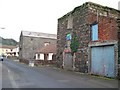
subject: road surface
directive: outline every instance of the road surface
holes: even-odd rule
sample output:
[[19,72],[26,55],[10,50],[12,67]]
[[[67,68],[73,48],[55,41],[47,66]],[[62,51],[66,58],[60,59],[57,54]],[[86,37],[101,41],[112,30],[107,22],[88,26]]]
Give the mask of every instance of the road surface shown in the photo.
[[2,88],[118,88],[118,81],[113,79],[111,79],[101,78],[84,74],[68,71],[58,69],[54,67],[47,66],[41,67],[31,67],[24,64],[20,63],[17,61],[7,60],[2,61],[4,62],[0,62],[0,68],[2,72],[0,72],[0,81],[3,80],[0,83],[1,84],[2,82],[2,84],[0,87],[2,86]]

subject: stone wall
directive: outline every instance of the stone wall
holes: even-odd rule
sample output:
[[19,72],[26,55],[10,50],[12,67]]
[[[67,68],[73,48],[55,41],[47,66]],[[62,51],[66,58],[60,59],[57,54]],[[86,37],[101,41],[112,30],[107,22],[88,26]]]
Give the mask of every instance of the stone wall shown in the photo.
[[[118,77],[120,81],[120,16],[118,19],[118,29],[119,27],[118,34]],[[119,81],[119,83],[120,83],[120,82]]]
[[[75,65],[78,70],[84,73],[87,66],[87,62],[89,57],[89,50],[88,45],[91,43],[96,43],[91,41],[91,25],[97,22],[98,23],[98,27],[99,31],[98,30],[99,35],[98,35],[99,40],[96,42],[110,41],[110,43],[113,39],[113,41],[117,41],[118,40],[117,35],[118,35],[117,30],[118,32],[117,24],[116,20],[117,22],[118,13],[120,16],[120,12],[117,10],[110,8],[101,6],[101,5],[96,4],[89,2],[88,2],[84,4],[78,7],[77,7],[72,11],[68,13],[62,17],[58,19],[58,25],[57,40],[58,38],[57,45],[57,63],[58,67],[60,67],[62,66],[63,58],[63,52],[65,48],[66,40],[66,35],[69,33],[73,34],[72,33],[73,31],[76,32],[79,38],[79,41],[80,45],[77,53],[76,54],[76,58]],[[70,17],[71,17],[72,24],[72,28],[68,28]]]
[[45,38],[37,37],[33,37],[21,36],[22,40],[21,38],[20,45],[21,45],[20,48],[21,48],[19,52],[20,54],[20,55],[19,59],[23,59],[27,60],[25,59],[29,60],[34,59],[35,54],[36,50],[36,49],[41,48],[43,47],[45,42],[50,42],[50,44],[56,44],[56,41],[58,40],[54,39]]
[[[76,54],[76,65],[75,63],[76,67],[80,68],[78,67],[81,65],[78,65],[82,63],[80,62],[85,63],[84,61],[88,60],[87,59],[88,53],[87,55],[87,50],[88,44],[90,40],[90,33],[89,28],[90,26],[86,23],[87,21],[87,15],[88,17],[87,12],[88,10],[86,6],[82,5],[84,6],[79,7],[81,8],[78,7],[76,8],[71,12],[59,19],[58,20],[58,35],[57,39],[58,37],[57,46],[57,63],[59,67],[62,65],[62,61],[63,55],[62,55],[65,48],[66,40],[66,35],[69,33],[73,34],[72,33],[73,31],[77,33],[79,38],[79,41],[80,45],[77,53]],[[67,28],[69,20],[69,16],[70,18],[72,15],[72,26],[73,24],[72,28],[68,29],[70,28]]]

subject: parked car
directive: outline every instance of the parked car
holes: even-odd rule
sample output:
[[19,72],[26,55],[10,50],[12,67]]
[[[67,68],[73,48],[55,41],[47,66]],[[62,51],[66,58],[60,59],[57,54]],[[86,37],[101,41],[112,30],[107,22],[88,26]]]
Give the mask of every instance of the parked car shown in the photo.
[[3,56],[0,56],[0,61],[3,61],[4,57],[3,59]]

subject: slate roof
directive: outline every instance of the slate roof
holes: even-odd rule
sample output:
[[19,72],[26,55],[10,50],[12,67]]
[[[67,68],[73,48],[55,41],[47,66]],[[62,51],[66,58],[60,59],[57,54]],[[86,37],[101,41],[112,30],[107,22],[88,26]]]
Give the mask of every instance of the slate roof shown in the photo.
[[17,48],[17,46],[5,45],[0,45],[0,48],[12,49]]
[[39,37],[46,38],[57,39],[57,35],[55,34],[51,34],[38,32],[25,31],[22,31],[22,35],[24,36],[35,37]]
[[42,48],[40,48],[36,49],[36,53],[44,53],[45,54],[50,53],[54,53],[55,55],[56,51],[56,44],[51,44],[46,46],[45,46]]

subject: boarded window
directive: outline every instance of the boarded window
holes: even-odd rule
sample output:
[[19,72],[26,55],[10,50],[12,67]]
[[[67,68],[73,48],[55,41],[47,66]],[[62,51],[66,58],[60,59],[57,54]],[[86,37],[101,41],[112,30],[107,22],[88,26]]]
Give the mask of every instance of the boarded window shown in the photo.
[[72,29],[73,27],[73,17],[70,15],[68,18],[67,30],[68,29]]
[[98,24],[94,24],[96,25],[92,25],[92,41],[94,41],[98,40]]
[[31,41],[33,41],[33,38],[31,38]]

